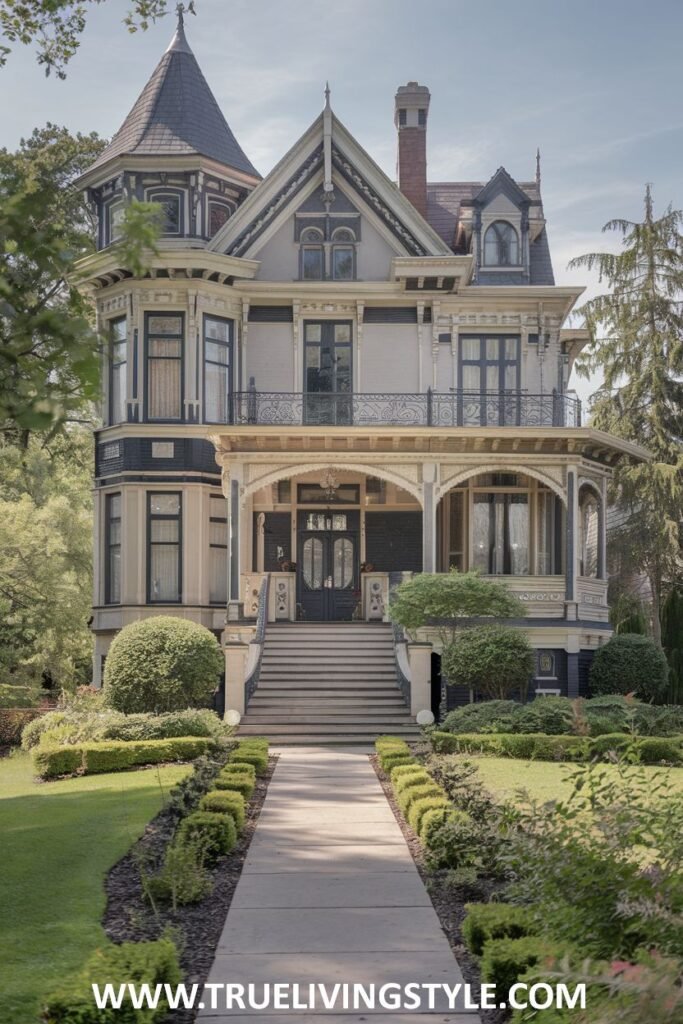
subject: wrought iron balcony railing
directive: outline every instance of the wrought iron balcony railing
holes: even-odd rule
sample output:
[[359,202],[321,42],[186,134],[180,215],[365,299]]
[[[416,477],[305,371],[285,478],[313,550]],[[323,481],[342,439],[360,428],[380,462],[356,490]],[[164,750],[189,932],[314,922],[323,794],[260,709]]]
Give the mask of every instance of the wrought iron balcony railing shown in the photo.
[[242,425],[376,426],[437,427],[575,427],[581,425],[581,402],[574,397],[553,391],[545,394],[530,394],[524,391],[483,392],[461,391],[439,392],[429,389],[423,393],[311,393],[263,392],[254,389],[233,393],[229,400],[228,423]]

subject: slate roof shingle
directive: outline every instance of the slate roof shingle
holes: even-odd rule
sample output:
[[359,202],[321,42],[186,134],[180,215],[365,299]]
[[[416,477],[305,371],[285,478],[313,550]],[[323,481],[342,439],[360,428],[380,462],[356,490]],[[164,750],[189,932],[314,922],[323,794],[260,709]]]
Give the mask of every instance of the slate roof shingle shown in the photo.
[[175,155],[198,154],[256,178],[261,178],[236,140],[215,99],[188,44],[181,22],[169,46],[123,124],[91,169],[101,166],[114,157],[125,155]]

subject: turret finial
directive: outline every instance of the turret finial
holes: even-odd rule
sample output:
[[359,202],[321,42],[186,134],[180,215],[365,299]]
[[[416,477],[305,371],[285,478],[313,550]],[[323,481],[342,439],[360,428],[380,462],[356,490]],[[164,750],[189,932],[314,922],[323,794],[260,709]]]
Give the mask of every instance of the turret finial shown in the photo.
[[325,90],[325,109],[330,109],[330,97],[331,91],[329,86],[329,82],[327,80]]
[[540,189],[541,179],[541,157],[540,148],[537,148],[536,159],[536,184]]

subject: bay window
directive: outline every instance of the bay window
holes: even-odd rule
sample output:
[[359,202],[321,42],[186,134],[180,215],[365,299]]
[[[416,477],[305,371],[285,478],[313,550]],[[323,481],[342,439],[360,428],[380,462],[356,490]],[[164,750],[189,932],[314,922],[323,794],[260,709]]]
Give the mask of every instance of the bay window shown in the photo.
[[146,419],[165,422],[182,420],[183,382],[183,349],[184,319],[182,313],[166,314],[147,313],[145,316],[147,365]]
[[127,321],[125,316],[109,321],[109,387],[107,421],[109,425],[126,422],[126,385],[127,345]]
[[182,594],[182,500],[180,492],[149,493],[147,511],[147,542],[148,554],[147,577],[147,603],[180,603]]
[[210,316],[204,316],[204,420],[209,423],[230,423],[230,402],[232,391],[231,381],[232,367],[232,321]]
[[105,604],[118,604],[121,599],[121,493],[105,495],[105,563],[104,570],[105,592],[104,598]]

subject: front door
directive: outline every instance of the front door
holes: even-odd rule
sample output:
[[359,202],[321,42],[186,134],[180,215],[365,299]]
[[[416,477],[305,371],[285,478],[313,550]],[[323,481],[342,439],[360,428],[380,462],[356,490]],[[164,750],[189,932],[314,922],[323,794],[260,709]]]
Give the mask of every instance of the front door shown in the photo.
[[350,322],[324,321],[320,322],[306,321],[304,328],[304,423],[315,425],[350,425],[352,421],[352,331]]
[[311,621],[336,621],[351,620],[358,598],[358,530],[346,528],[355,525],[347,520],[357,518],[348,513],[340,514],[328,512],[307,514],[306,525],[315,525],[313,529],[301,529],[298,539],[298,600],[301,618]]

